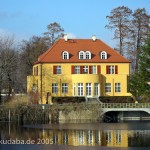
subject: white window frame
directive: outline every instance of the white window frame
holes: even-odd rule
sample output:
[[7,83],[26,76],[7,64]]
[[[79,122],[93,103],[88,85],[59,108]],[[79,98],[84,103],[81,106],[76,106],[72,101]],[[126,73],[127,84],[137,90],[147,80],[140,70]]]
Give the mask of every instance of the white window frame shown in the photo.
[[74,69],[74,74],[80,74],[80,66],[75,66]]
[[88,74],[89,72],[89,67],[87,66],[83,66],[83,74]]
[[79,59],[83,60],[84,58],[85,60],[85,52],[84,51],[80,51],[79,54]]
[[62,67],[60,66],[56,66],[56,74],[62,74]]
[[94,96],[99,96],[99,83],[94,83]]
[[62,57],[64,60],[69,59],[69,53],[66,51],[65,51],[62,53]]
[[53,94],[57,94],[58,92],[58,83],[52,83],[52,92]]
[[107,53],[104,51],[102,51],[100,56],[102,60],[103,58],[103,60],[107,59]]
[[91,59],[91,52],[90,51],[86,51],[85,54],[85,59]]
[[97,74],[97,66],[92,66],[92,74]]
[[121,83],[115,83],[115,91],[116,93],[120,93],[121,91]]
[[86,96],[92,96],[92,84],[90,83],[86,83]]
[[111,92],[111,83],[105,83],[105,90],[106,94],[107,92]]
[[68,93],[68,83],[62,83],[62,93],[64,94]]
[[109,73],[111,74],[115,74],[115,66],[109,66]]
[[84,87],[83,83],[79,83],[77,84],[78,88],[77,86],[77,91],[78,93],[77,92],[78,96],[83,96],[84,94]]

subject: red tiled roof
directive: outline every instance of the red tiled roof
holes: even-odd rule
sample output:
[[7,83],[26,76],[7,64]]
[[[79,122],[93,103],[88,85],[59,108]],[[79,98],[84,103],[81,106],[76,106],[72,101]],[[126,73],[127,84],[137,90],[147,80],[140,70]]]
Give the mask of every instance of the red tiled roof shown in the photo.
[[[98,38],[95,42],[91,39],[68,39],[68,41],[66,41],[63,39],[59,39],[55,44],[44,53],[41,55],[40,55],[38,60],[39,62],[52,63],[80,63],[84,62],[95,63],[114,63],[116,62],[121,63],[119,62],[125,63],[129,63],[129,61],[113,49],[106,44],[100,40]],[[80,51],[90,51],[92,55],[92,58],[87,60],[80,60],[78,57],[79,50]],[[108,55],[107,54],[107,59],[105,60],[100,59],[100,53],[101,51],[105,51]],[[67,60],[62,58],[62,55],[63,51],[67,51],[69,54],[70,58]]]

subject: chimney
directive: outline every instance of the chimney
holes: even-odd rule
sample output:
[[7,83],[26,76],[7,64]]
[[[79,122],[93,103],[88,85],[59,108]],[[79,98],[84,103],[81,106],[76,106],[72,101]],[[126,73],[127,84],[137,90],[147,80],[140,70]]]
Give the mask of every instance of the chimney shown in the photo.
[[68,37],[66,33],[64,36],[65,43],[66,42],[68,41]]
[[96,41],[96,36],[94,34],[92,37],[93,42],[94,41]]

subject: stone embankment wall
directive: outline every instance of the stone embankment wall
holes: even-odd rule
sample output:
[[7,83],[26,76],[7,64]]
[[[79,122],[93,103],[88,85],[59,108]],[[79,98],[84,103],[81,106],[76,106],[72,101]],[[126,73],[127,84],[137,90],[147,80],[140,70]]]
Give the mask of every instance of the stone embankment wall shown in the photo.
[[[95,121],[100,120],[102,119],[101,112],[100,108],[98,104],[91,104],[83,103],[81,104],[65,105],[63,105],[60,107],[59,108],[58,114],[54,116],[58,116],[57,120],[61,122],[65,122],[80,121]],[[53,118],[52,120],[54,119],[52,115],[51,119],[52,118]]]
[[57,122],[61,121],[65,122],[79,120],[101,120],[101,115],[99,107],[97,104],[89,104],[83,103],[81,104],[72,104],[56,105],[58,104],[52,105],[19,105],[13,108],[2,106],[0,106],[0,121],[11,121],[23,123],[28,123],[44,122],[48,122],[52,121]]
[[99,110],[73,110],[69,111],[59,111],[59,121],[67,121],[82,120],[80,121],[85,120],[93,120],[91,121],[97,120],[101,120],[101,116],[100,115]]

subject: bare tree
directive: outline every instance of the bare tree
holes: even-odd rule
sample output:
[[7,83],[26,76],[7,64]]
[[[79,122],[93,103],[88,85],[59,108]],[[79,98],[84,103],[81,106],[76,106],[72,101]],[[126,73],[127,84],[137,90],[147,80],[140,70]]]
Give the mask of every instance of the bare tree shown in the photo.
[[128,34],[130,23],[130,19],[132,12],[132,10],[127,7],[123,6],[115,8],[111,11],[110,16],[106,16],[106,17],[109,21],[109,23],[110,24],[106,25],[106,28],[110,29],[114,29],[114,39],[119,39],[119,52],[121,55],[125,55],[125,53],[123,49],[123,47],[128,36]]
[[111,11],[111,15],[106,17],[109,19],[109,24],[105,26],[109,29],[115,29],[114,34],[114,39],[119,39],[119,53],[125,56],[130,60],[132,61],[131,68],[132,66],[132,72],[138,72],[139,68],[139,56],[141,52],[141,48],[143,45],[150,31],[150,16],[146,11],[144,8],[140,9],[136,9],[133,13],[131,12],[133,11],[128,8],[123,6],[115,8]]
[[[6,38],[2,37],[4,38],[1,38],[0,43],[0,94],[1,95],[2,90],[6,89],[5,93],[6,91],[9,97],[12,91],[12,87],[13,89],[15,85],[15,81],[17,74],[16,75],[17,68],[17,64],[18,54],[16,50],[15,52],[14,45],[13,47],[14,42],[12,38],[8,37]],[[1,96],[0,96],[0,100],[1,100]]]
[[21,87],[24,92],[26,88],[26,79],[28,75],[31,75],[32,71],[32,67],[34,63],[35,62],[36,62],[39,56],[40,55],[48,49],[47,45],[44,38],[35,36],[34,36],[27,41],[23,41],[21,46],[20,49],[21,49],[19,62],[21,62],[19,63],[23,65],[21,66],[23,67],[19,68],[20,75],[19,73],[19,78],[21,82],[21,83],[19,84],[23,86]]
[[132,21],[130,36],[130,40],[134,46],[134,50],[132,51],[136,51],[134,53],[136,54],[135,63],[134,71],[137,72],[139,71],[139,56],[141,52],[141,49],[143,45],[145,40],[147,39],[148,35],[148,34],[150,31],[150,15],[146,12],[145,8],[141,8],[143,9],[138,9],[134,11]]
[[44,32],[45,40],[47,40],[48,44],[48,46],[52,46],[55,42],[57,40],[63,36],[64,35],[63,31],[64,33],[64,30],[59,23],[55,22],[54,23],[50,23],[47,27],[47,32]]

